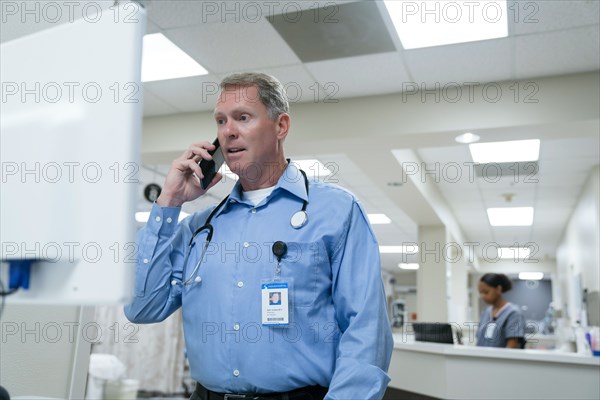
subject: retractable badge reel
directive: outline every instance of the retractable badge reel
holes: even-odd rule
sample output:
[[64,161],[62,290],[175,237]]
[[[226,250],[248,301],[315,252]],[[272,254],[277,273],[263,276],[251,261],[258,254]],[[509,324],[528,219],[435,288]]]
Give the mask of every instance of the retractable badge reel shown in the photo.
[[274,277],[270,280],[265,280],[261,283],[262,301],[262,324],[269,326],[285,326],[289,325],[289,296],[291,285],[291,279],[281,280],[281,261],[287,252],[287,245],[281,241],[276,241],[272,247],[272,251],[277,261]]

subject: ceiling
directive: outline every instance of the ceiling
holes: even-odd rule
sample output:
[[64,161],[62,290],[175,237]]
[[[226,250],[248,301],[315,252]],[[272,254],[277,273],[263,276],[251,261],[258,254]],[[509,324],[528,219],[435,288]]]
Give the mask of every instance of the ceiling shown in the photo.
[[[161,32],[205,67],[210,75],[144,83],[144,116],[151,117],[213,110],[218,81],[231,72],[257,70],[277,76],[287,88],[293,110],[296,103],[397,93],[407,89],[406,84],[418,82],[420,88],[426,89],[449,83],[498,82],[571,74],[600,70],[600,1],[508,1],[509,34],[506,38],[404,51],[381,1],[281,1],[223,2],[190,0],[186,1],[143,1],[148,13],[147,33]],[[480,179],[452,184],[443,181],[436,185],[457,219],[467,239],[507,244],[535,241],[542,247],[540,254],[551,258],[590,168],[598,163],[598,136],[569,139],[566,133],[563,138],[542,139],[538,183],[514,182],[507,178],[493,184]],[[380,170],[400,170],[392,155],[365,154],[363,146],[349,146],[341,131],[329,136],[326,153],[318,146],[298,146],[291,149],[294,157],[316,157],[340,163],[339,183],[353,190],[363,202],[368,212],[383,212],[392,219],[393,224],[373,226],[380,243],[388,245],[417,240],[417,225],[439,223],[434,207],[424,202],[408,202],[393,194],[396,189],[387,185],[392,181],[379,175]],[[485,208],[499,204],[504,193],[514,193],[512,204],[534,204],[536,216],[533,227],[492,229],[485,216]],[[405,142],[424,163],[472,161],[466,147],[457,145],[447,138],[435,142],[425,134]],[[1,23],[1,40],[6,41],[55,25],[46,22],[26,23],[14,19]],[[171,154],[149,160],[146,156],[141,182],[160,181],[168,166]],[[188,210],[214,202],[227,192],[228,185],[221,185],[220,189],[188,206]],[[384,268],[397,273],[398,256],[383,255]],[[149,207],[141,200],[139,209]],[[331,152],[338,147],[344,152]]]

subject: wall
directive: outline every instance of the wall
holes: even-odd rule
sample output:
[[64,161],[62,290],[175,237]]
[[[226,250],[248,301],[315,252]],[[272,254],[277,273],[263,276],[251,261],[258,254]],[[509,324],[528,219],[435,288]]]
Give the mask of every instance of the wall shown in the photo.
[[446,241],[446,230],[444,226],[419,226],[419,243],[423,244],[420,249],[421,256],[419,269],[417,271],[417,320],[424,322],[448,322],[447,302],[448,298],[447,285],[447,268],[446,261],[439,250]]
[[513,285],[512,289],[504,295],[504,298],[510,302],[521,306],[526,320],[541,321],[544,317],[546,311],[552,299],[552,284],[550,280],[530,281],[525,281],[516,279],[512,281]]
[[[600,102],[596,95],[600,83],[597,72],[534,80],[540,89],[536,96],[539,102],[525,104],[514,101],[511,89],[514,82],[500,83],[503,93],[512,94],[504,96],[497,102],[484,101],[480,95],[471,100],[465,93],[459,101],[452,103],[445,101],[436,102],[432,95],[423,101],[420,94],[412,95],[396,94],[348,99],[342,99],[335,103],[295,103],[290,106],[293,117],[291,133],[287,140],[289,146],[301,149],[303,143],[318,141],[323,142],[333,138],[343,138],[350,142],[357,140],[363,147],[366,133],[373,146],[384,144],[388,149],[414,147],[413,143],[407,142],[403,135],[437,132],[461,132],[519,126],[558,125],[567,121],[583,121],[597,119]],[[168,116],[152,117],[144,119],[142,150],[144,156],[163,153],[180,154],[191,142],[204,139],[212,140],[216,132],[212,111]],[[441,145],[433,138],[430,146]],[[522,130],[515,137],[523,136]]]
[[600,223],[599,212],[600,204],[599,195],[600,167],[596,166],[591,171],[575,208],[570,218],[557,251],[557,271],[561,300],[558,306],[566,311],[565,317],[571,324],[580,318],[577,305],[580,304],[581,293],[577,293],[579,289],[587,289],[591,292],[600,291]]
[[76,306],[24,305],[13,305],[7,304],[2,312],[0,351],[0,382],[12,397],[21,396],[36,396],[68,399],[73,398],[83,399],[85,388],[91,343],[98,333],[97,325],[92,322],[93,308]]

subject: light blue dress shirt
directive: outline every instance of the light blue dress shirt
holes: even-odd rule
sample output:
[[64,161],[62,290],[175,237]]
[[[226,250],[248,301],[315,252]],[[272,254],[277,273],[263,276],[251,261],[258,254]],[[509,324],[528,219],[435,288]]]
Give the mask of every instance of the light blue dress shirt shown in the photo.
[[[177,224],[180,209],[154,205],[148,222],[138,235],[139,248],[134,299],[125,309],[126,316],[134,323],[150,323],[162,321],[181,306],[187,354],[193,378],[209,389],[218,392],[243,393],[283,392],[310,385],[329,387],[328,399],[377,399],[382,397],[389,380],[387,373],[393,346],[381,276],[378,245],[365,213],[355,197],[346,190],[330,184],[310,182],[308,200],[303,177],[294,165],[290,164],[269,196],[255,206],[242,200],[241,185],[236,184],[228,200],[213,218],[214,235],[197,273],[191,276],[206,239],[206,230],[196,236],[187,265],[183,263],[193,232],[204,224],[211,209],[194,214]],[[271,249],[275,241],[284,241],[289,249],[281,261],[281,280],[291,282],[290,324],[285,327],[263,326],[261,316],[261,281],[274,278],[277,261]],[[307,198],[308,223],[299,230],[290,225],[291,216],[300,209]],[[195,283],[188,286],[176,284],[189,279]]]

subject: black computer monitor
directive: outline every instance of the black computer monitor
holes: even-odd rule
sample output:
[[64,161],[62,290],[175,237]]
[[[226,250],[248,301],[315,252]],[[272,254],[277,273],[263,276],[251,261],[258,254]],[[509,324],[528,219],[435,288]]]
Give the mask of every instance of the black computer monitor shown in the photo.
[[412,324],[415,335],[415,340],[423,342],[432,342],[441,343],[454,344],[453,334],[451,325],[447,323],[414,323]]

